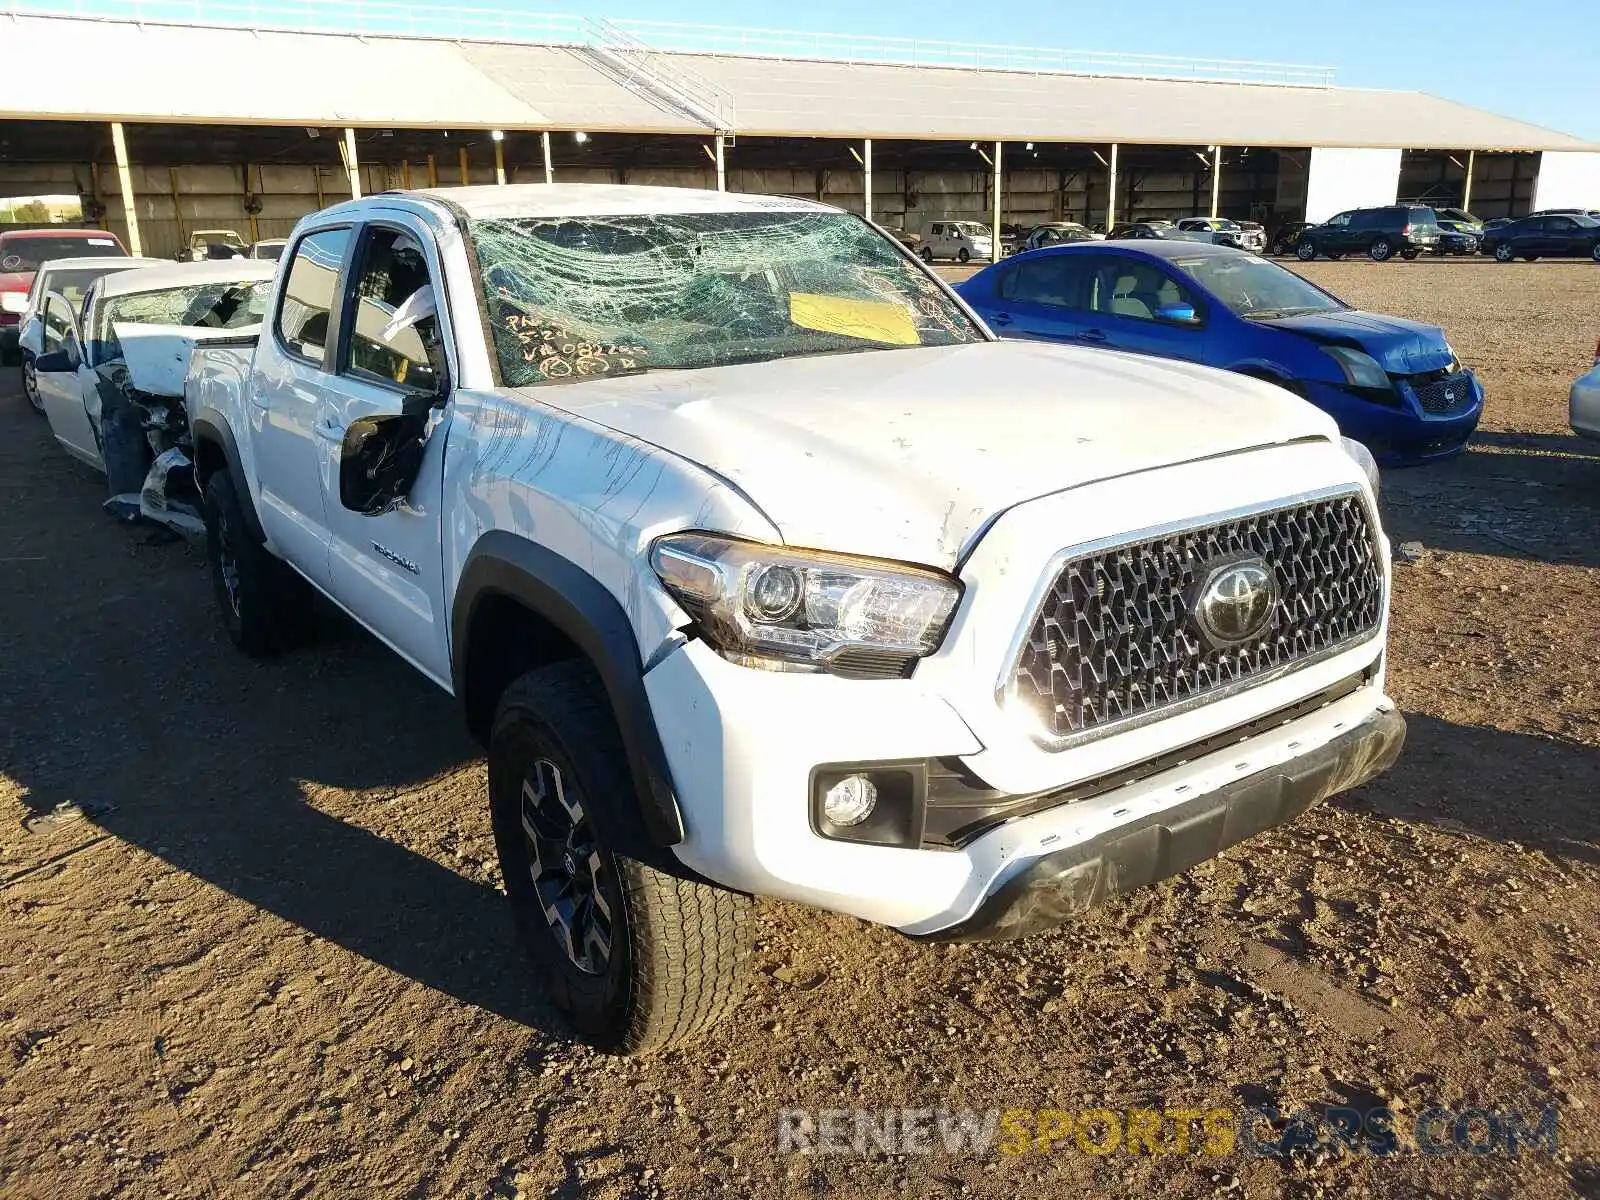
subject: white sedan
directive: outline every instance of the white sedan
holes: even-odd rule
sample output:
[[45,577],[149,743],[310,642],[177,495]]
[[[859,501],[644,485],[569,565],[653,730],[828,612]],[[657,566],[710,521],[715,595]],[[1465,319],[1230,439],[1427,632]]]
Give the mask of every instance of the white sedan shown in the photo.
[[[74,311],[81,312],[83,299],[94,282],[107,274],[164,264],[165,260],[146,258],[101,256],[57,259],[44,261],[36,273],[18,322],[19,332],[41,313],[45,296],[53,292],[61,293]],[[22,388],[25,396],[37,411],[44,411],[34,383],[33,355],[25,351],[22,355]]]
[[1596,363],[1593,368],[1574,382],[1570,394],[1570,423],[1576,435],[1600,441],[1600,343],[1596,344]]
[[259,327],[277,263],[243,258],[190,264],[152,266],[106,276],[91,285],[80,310],[57,290],[44,295],[39,314],[21,332],[22,347],[34,356],[34,385],[56,441],[68,453],[108,475],[108,510],[128,520],[138,515],[165,521],[165,475],[175,466],[187,467],[188,426],[182,399],[188,352],[196,341],[252,333]]

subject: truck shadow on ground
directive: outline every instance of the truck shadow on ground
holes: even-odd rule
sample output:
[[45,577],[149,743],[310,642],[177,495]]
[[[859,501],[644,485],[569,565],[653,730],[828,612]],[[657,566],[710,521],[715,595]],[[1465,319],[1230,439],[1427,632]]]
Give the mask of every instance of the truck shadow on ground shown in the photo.
[[1399,761],[1384,775],[1360,789],[1330,801],[1338,807],[1395,820],[1429,824],[1449,832],[1522,845],[1542,851],[1559,863],[1584,863],[1600,869],[1600,813],[1593,800],[1600,792],[1600,749],[1555,738],[1453,723],[1415,712],[1407,713],[1407,742]]
[[1385,517],[1392,543],[1417,541],[1430,550],[1480,554],[1565,565],[1600,566],[1600,540],[1594,533],[1600,526],[1600,444],[1570,436],[1480,432],[1467,452],[1449,461],[1383,472]]

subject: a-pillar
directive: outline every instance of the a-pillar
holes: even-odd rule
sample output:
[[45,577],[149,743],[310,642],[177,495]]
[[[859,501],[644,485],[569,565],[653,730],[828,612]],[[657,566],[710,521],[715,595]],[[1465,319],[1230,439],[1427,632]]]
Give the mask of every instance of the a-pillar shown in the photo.
[[142,243],[139,231],[131,173],[123,126],[120,122],[112,122],[111,127],[112,139],[118,174],[128,238],[128,252],[135,257],[142,257]]

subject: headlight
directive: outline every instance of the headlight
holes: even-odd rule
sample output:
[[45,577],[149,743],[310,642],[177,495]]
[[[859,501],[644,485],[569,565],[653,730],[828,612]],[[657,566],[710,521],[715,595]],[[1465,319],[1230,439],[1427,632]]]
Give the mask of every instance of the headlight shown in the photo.
[[1393,385],[1387,372],[1373,357],[1362,351],[1346,347],[1322,346],[1322,352],[1334,360],[1339,366],[1347,383],[1354,387],[1373,389],[1391,390]]
[[940,571],[892,562],[749,542],[709,534],[684,533],[659,537],[652,546],[651,564],[667,590],[697,620],[707,640],[727,658],[762,666],[789,665],[790,669],[834,670],[845,675],[900,675],[912,660],[937,651],[960,595],[960,583]]
[[1379,496],[1381,491],[1381,482],[1380,471],[1373,455],[1365,445],[1348,437],[1341,437],[1341,443],[1346,453],[1362,467],[1375,498]]
[[21,313],[27,308],[27,292],[2,292],[0,296],[0,310],[12,313]]

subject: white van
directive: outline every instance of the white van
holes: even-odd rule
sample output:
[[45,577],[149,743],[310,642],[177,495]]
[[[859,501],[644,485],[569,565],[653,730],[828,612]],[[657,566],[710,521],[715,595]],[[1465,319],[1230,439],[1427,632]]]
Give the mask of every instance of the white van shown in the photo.
[[931,224],[919,252],[924,261],[932,262],[938,259],[952,259],[964,263],[974,259],[988,261],[992,256],[991,227],[974,221],[944,221]]

